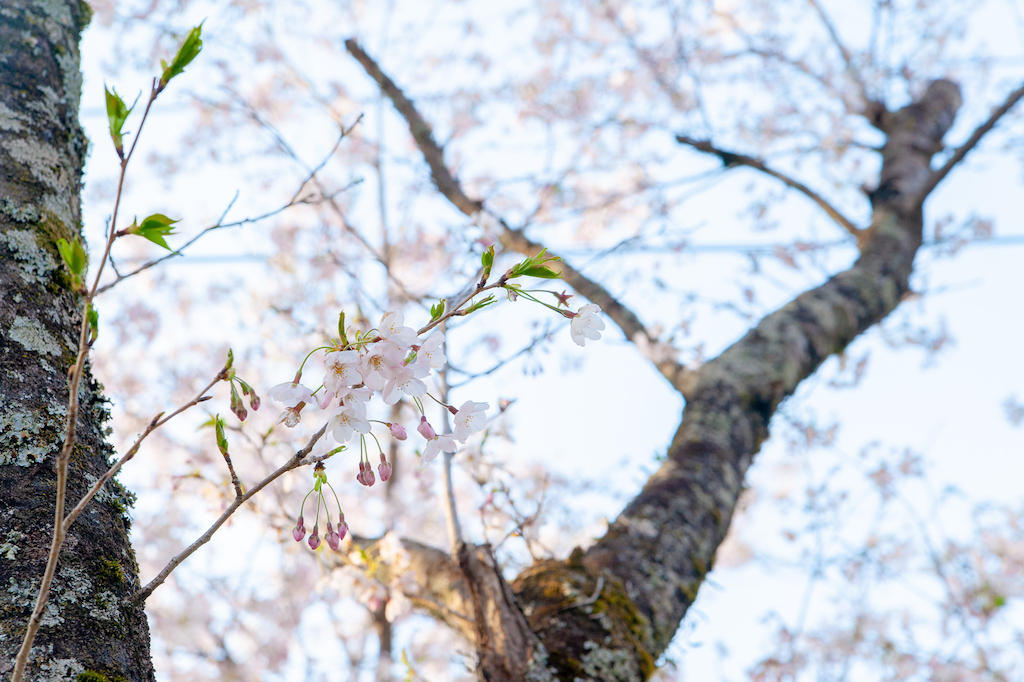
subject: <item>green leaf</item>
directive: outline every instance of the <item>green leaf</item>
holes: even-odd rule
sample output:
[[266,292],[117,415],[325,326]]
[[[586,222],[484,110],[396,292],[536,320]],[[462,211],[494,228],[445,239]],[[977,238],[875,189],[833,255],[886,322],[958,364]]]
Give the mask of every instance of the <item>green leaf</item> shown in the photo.
[[98,336],[98,311],[90,304],[87,309],[86,316],[91,332],[91,340],[94,341]]
[[444,314],[445,308],[445,302],[442,298],[439,303],[431,307],[431,321],[437,320]]
[[76,277],[80,277],[84,272],[87,263],[87,259],[85,251],[78,237],[76,235],[70,243],[66,240],[60,237],[57,241],[57,247],[63,261],[71,273]]
[[129,233],[139,235],[156,244],[168,250],[174,250],[165,242],[164,236],[174,233],[173,223],[179,222],[179,219],[172,219],[165,215],[157,213],[147,217],[139,224],[134,223],[128,229]]
[[523,270],[521,274],[525,276],[529,276],[541,278],[552,279],[560,277],[558,273],[545,266],[533,266]]
[[486,298],[472,304],[465,310],[465,314],[470,314],[495,302],[495,299],[493,295],[486,296]]
[[507,274],[507,278],[510,279],[522,276],[531,276],[550,279],[559,277],[559,275],[549,268],[545,267],[545,264],[560,260],[558,257],[545,255],[547,249],[543,249],[536,255],[525,259],[521,262],[510,269]]
[[123,158],[123,126],[128,116],[134,108],[135,104],[130,107],[128,107],[120,96],[112,89],[108,89],[104,85],[105,93],[106,111],[108,119],[110,134],[119,157]]
[[228,443],[225,435],[224,426],[224,420],[218,415],[213,416],[217,446],[222,455],[226,457],[228,456]]
[[201,30],[202,24],[190,30],[170,64],[161,59],[161,66],[163,70],[158,88],[161,91],[169,82],[173,78],[183,72],[184,68],[193,61],[200,52],[202,48]]
[[345,329],[345,315],[344,311],[339,312],[338,328],[339,334],[339,338],[343,346],[343,347],[348,346],[348,341]]
[[233,352],[230,347],[227,352],[227,359],[225,369],[231,369],[233,365],[234,359]]

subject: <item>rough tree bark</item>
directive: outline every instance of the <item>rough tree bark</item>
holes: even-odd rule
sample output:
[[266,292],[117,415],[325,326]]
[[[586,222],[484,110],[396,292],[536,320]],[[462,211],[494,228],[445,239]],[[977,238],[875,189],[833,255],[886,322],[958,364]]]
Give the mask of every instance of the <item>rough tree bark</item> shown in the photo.
[[[506,585],[486,547],[464,547],[445,572],[461,569],[463,579],[431,592],[430,602],[465,612],[467,597],[476,622],[468,635],[477,647],[477,673],[483,680],[635,680],[648,678],[696,596],[728,528],[747,471],[767,434],[769,423],[779,405],[832,354],[838,352],[894,310],[907,293],[915,255],[922,242],[923,202],[950,170],[1024,94],[1024,86],[1015,91],[937,171],[930,166],[962,102],[957,84],[937,79],[918,99],[893,112],[877,101],[868,103],[867,117],[886,137],[878,186],[868,194],[873,211],[870,225],[864,230],[831,216],[856,238],[861,255],[852,266],[765,317],[741,339],[695,372],[670,361],[651,358],[663,375],[685,397],[685,410],[664,462],[601,538],[585,551],[577,548],[566,561],[539,561]],[[475,217],[486,208],[484,200],[469,197],[449,169],[427,123],[406,96],[354,39],[345,45],[403,116],[440,192],[462,213]],[[562,277],[580,293],[600,306],[628,338],[642,347],[651,337],[638,317],[600,285],[562,261]],[[496,218],[502,229],[503,247],[533,256],[543,246]],[[719,156],[737,156],[681,135],[679,143]],[[782,175],[784,183],[807,194],[805,185]],[[444,619],[467,635],[465,624]],[[763,162],[746,164],[766,172]]]
[[[92,12],[81,0],[5,0],[0,7],[0,591],[0,677],[7,678],[21,643],[45,565],[53,527],[55,484],[54,460],[62,444],[68,397],[67,372],[75,357],[81,316],[79,296],[71,291],[55,246],[56,239],[79,234],[81,174],[87,143],[77,121],[81,86],[78,39]],[[71,527],[62,553],[42,624],[32,649],[26,680],[154,680],[150,659],[148,625],[141,605],[129,603],[128,597],[140,587],[136,561],[128,540],[130,493],[110,483]],[[107,467],[112,450],[105,440],[106,403],[96,382],[87,374],[81,388],[76,443],[69,467],[68,499],[72,506]]]

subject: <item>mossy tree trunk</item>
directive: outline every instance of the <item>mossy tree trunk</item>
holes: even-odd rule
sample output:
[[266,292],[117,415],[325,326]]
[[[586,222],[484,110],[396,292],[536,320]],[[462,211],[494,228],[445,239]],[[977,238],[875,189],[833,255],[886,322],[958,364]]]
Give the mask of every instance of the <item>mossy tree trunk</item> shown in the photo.
[[[923,203],[935,182],[930,163],[962,102],[958,86],[945,80],[933,82],[918,100],[894,112],[879,111],[875,124],[887,135],[878,187],[871,195],[873,218],[861,241],[861,256],[852,266],[764,318],[742,338],[678,386],[687,403],[666,460],[598,542],[585,551],[577,551],[566,561],[545,561],[524,571],[513,584],[518,603],[544,651],[518,651],[514,657],[522,663],[546,659],[546,671],[537,666],[527,674],[541,680],[549,673],[560,679],[635,680],[650,676],[657,658],[666,650],[711,566],[741,493],[745,475],[768,432],[769,423],[779,404],[830,355],[839,351],[894,310],[907,293],[915,255],[922,242]],[[490,680],[510,680],[509,667],[480,652],[480,677]],[[516,641],[529,641],[517,630],[512,634]]]
[[[81,174],[87,143],[77,121],[81,84],[78,41],[91,10],[80,0],[4,0],[0,6],[0,677],[7,679],[23,637],[47,557],[54,522],[55,458],[61,447],[68,400],[67,372],[75,357],[81,313],[79,296],[70,290],[54,241],[80,234]],[[139,586],[137,565],[128,539],[130,494],[110,483],[71,527],[28,666],[27,680],[153,680],[148,628],[143,609],[127,600]],[[104,437],[107,407],[95,381],[87,374],[81,386],[76,445],[69,466],[68,500],[71,507],[106,468],[112,451]]]

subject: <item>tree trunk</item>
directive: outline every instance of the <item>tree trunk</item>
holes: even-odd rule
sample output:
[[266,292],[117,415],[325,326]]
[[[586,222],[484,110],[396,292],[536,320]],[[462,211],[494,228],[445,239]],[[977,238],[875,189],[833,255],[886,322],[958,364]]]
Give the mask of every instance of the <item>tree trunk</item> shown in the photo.
[[[651,676],[657,659],[668,646],[710,568],[718,546],[724,538],[747,471],[767,434],[770,420],[780,403],[832,353],[837,353],[895,309],[908,291],[913,261],[922,240],[922,204],[933,184],[930,164],[961,103],[958,86],[948,81],[934,81],[921,98],[896,112],[885,112],[877,124],[887,135],[878,189],[870,194],[874,214],[855,265],[776,310],[715,359],[703,366],[685,388],[687,404],[665,461],[597,543],[584,552],[577,549],[567,561],[544,561],[524,571],[512,585],[519,605],[547,655],[544,662],[531,647],[509,652],[507,660],[495,660],[495,633],[477,641],[482,679],[503,679],[512,662],[537,661],[529,675],[535,679],[638,680]],[[529,642],[516,627],[508,640]],[[482,585],[471,588],[475,602]],[[515,622],[511,614],[504,614],[502,621]]]
[[[0,9],[0,591],[0,676],[6,679],[22,640],[47,557],[54,521],[55,459],[61,447],[68,400],[67,372],[75,357],[81,315],[79,295],[72,292],[54,242],[80,234],[81,174],[87,143],[77,121],[81,85],[78,39],[92,11],[80,0],[4,0]],[[139,586],[137,563],[128,540],[130,493],[111,482],[72,526],[63,549],[41,627],[32,648],[26,680],[152,680],[148,626],[142,607],[126,600]],[[112,450],[104,438],[108,409],[99,387],[87,371],[81,386],[76,444],[69,465],[68,493],[69,509],[106,469]]]

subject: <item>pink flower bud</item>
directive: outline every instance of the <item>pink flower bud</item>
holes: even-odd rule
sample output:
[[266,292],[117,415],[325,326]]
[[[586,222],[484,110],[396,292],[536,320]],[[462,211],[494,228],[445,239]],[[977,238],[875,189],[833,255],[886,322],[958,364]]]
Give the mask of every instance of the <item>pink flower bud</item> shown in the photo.
[[311,534],[308,539],[308,543],[309,547],[313,550],[317,549],[321,543],[318,533],[318,526],[315,525]]
[[253,411],[258,411],[261,404],[261,401],[258,395],[253,391],[250,398],[250,404]]
[[327,522],[327,528],[326,541],[332,550],[337,551],[339,547],[340,538],[339,534],[335,532],[330,522]]
[[381,481],[384,482],[388,481],[392,474],[392,467],[385,459],[383,454],[381,454],[381,461],[377,468],[379,472]]
[[344,539],[349,530],[347,524],[342,517],[338,524],[337,532],[339,541]]
[[302,516],[300,516],[295,527],[293,529],[293,537],[296,542],[301,542],[305,534],[305,530],[304,521]]
[[422,416],[420,423],[417,428],[417,430],[426,440],[432,440],[438,436],[427,420],[425,416]]
[[405,441],[407,437],[407,433],[405,429],[401,424],[395,423],[390,423],[388,426],[394,438]]

